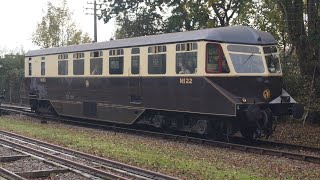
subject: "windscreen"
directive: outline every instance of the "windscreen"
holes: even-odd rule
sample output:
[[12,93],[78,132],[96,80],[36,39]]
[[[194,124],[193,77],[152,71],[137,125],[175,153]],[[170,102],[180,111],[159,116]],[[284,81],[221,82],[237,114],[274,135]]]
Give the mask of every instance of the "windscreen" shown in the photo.
[[256,46],[233,45],[229,45],[227,49],[228,49],[230,57],[236,72],[239,73],[264,73],[265,71],[263,60],[260,49]]
[[281,68],[279,58],[279,54],[277,49],[276,46],[271,46],[269,47],[264,47],[263,49],[265,56],[267,67],[269,72],[272,73],[281,73]]

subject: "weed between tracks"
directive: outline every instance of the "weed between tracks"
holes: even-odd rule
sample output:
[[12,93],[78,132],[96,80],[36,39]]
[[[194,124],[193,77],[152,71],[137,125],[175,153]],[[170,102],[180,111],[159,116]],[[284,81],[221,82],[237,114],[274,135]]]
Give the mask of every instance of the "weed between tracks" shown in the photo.
[[22,116],[8,116],[6,117],[0,117],[0,129],[11,131],[20,134],[47,141],[56,144],[112,159],[133,165],[135,165],[152,170],[186,179],[253,179],[288,178],[313,178],[320,177],[320,166],[308,163],[279,158],[249,154],[223,149],[169,141],[148,137],[144,137],[121,133],[110,132],[77,127],[56,123],[40,124],[38,120]]

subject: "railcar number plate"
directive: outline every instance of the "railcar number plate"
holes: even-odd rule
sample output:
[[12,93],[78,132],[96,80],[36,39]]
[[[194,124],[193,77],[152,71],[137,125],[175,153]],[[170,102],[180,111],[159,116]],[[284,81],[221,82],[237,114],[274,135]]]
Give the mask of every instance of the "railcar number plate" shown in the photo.
[[192,84],[193,79],[191,78],[180,78],[180,82],[179,80],[180,84]]

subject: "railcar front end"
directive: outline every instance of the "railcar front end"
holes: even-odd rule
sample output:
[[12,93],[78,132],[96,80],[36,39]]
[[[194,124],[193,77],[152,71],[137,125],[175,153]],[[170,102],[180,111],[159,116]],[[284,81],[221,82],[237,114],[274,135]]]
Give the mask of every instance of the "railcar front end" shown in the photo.
[[[279,59],[279,53],[275,45],[260,46],[254,45],[224,44],[220,48],[224,49],[225,54],[218,55],[219,59],[215,71],[220,71],[220,73],[229,73],[229,68],[230,67],[235,70],[233,76],[221,77],[207,77],[214,85],[223,88],[222,93],[228,93],[228,95],[235,105],[237,118],[242,122],[238,125],[243,136],[250,138],[259,137],[263,135],[270,136],[273,131],[274,118],[285,115],[291,115],[295,118],[301,118],[303,114],[303,106],[295,101],[283,88],[281,65]],[[213,45],[207,45],[207,63],[215,60],[210,58],[215,57],[211,55],[213,51],[212,49]],[[223,61],[228,61],[229,66],[228,68],[223,66],[228,63]],[[225,59],[224,55],[228,58]]]

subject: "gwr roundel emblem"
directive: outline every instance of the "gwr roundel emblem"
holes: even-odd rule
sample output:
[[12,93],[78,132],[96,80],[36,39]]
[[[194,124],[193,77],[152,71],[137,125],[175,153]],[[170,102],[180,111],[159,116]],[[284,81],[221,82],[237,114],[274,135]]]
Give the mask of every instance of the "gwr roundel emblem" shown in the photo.
[[89,85],[89,80],[86,80],[85,82],[85,86],[88,88],[90,84]]
[[271,95],[271,93],[269,89],[265,89],[263,92],[263,98],[266,100],[270,99]]

